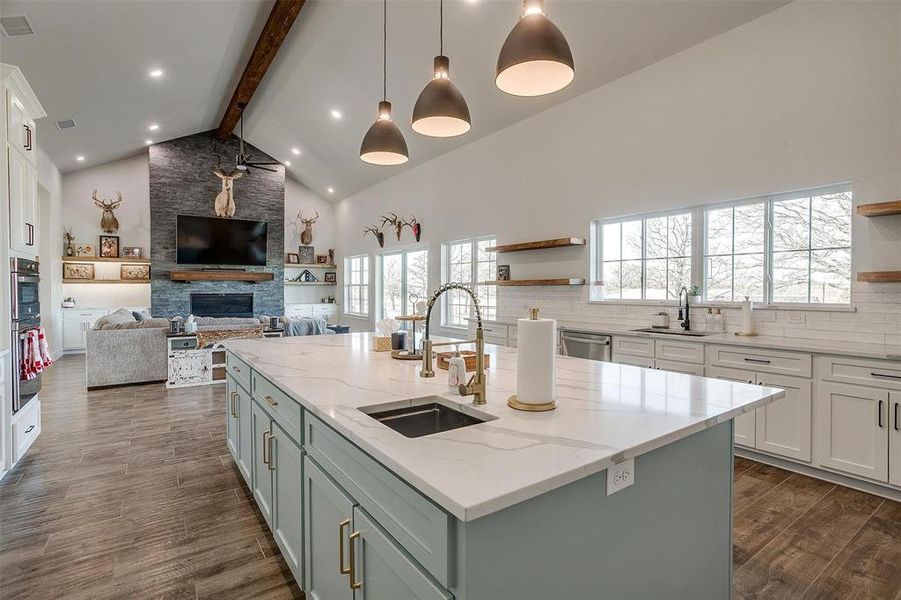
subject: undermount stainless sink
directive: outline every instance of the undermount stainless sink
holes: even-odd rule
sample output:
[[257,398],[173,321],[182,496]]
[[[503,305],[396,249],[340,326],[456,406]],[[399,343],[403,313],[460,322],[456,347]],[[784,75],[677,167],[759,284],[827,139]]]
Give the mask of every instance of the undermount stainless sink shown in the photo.
[[359,410],[390,428],[409,438],[414,438],[474,425],[495,419],[495,417],[470,408],[457,405],[440,396],[428,396],[419,398],[359,408]]
[[669,329],[646,328],[632,330],[636,332],[653,333],[666,334],[682,336],[697,337],[711,335],[715,332],[688,331]]

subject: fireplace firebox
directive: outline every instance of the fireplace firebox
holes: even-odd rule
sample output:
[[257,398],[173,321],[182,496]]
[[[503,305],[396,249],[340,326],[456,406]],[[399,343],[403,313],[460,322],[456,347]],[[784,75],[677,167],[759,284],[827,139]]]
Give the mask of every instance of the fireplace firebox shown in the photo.
[[253,294],[215,293],[190,294],[190,302],[191,314],[197,316],[221,318],[226,317],[254,317],[254,309]]

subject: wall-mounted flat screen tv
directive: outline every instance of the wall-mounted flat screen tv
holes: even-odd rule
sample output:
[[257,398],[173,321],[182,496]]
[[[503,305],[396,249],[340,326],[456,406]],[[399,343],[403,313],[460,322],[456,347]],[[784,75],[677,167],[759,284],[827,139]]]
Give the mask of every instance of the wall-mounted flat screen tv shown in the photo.
[[261,266],[266,264],[267,256],[267,222],[257,221],[178,215],[176,228],[177,264]]

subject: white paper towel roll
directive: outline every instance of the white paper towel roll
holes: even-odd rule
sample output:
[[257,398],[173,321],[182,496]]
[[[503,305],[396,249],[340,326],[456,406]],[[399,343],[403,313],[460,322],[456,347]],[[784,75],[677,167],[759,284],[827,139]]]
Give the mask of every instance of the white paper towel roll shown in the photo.
[[746,296],[744,301],[741,303],[742,321],[741,333],[746,334],[754,334],[753,315],[753,302]]
[[517,372],[517,398],[520,403],[529,404],[544,404],[554,401],[556,344],[556,321],[552,319],[519,319],[517,334],[518,357]]

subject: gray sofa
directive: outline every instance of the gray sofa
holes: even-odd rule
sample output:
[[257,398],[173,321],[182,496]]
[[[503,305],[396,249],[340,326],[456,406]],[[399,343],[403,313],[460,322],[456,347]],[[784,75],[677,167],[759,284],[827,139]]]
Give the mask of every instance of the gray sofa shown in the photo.
[[[137,315],[125,309],[120,309],[97,321],[86,335],[86,384],[88,389],[122,385],[165,381],[168,377],[167,333],[169,326],[169,319],[151,318],[149,314]],[[254,318],[236,318],[220,319],[201,317],[197,319],[198,330],[247,329],[261,326],[261,320]]]
[[[136,314],[124,309],[120,309],[98,320],[86,335],[86,384],[88,389],[124,385],[167,381],[168,377],[167,333],[169,326],[169,319],[151,318],[149,314]],[[219,318],[197,317],[198,330],[246,329],[268,324],[268,317],[254,318]],[[321,318],[284,318],[280,320],[285,325],[286,335],[313,335],[334,333],[325,328],[327,322]]]

